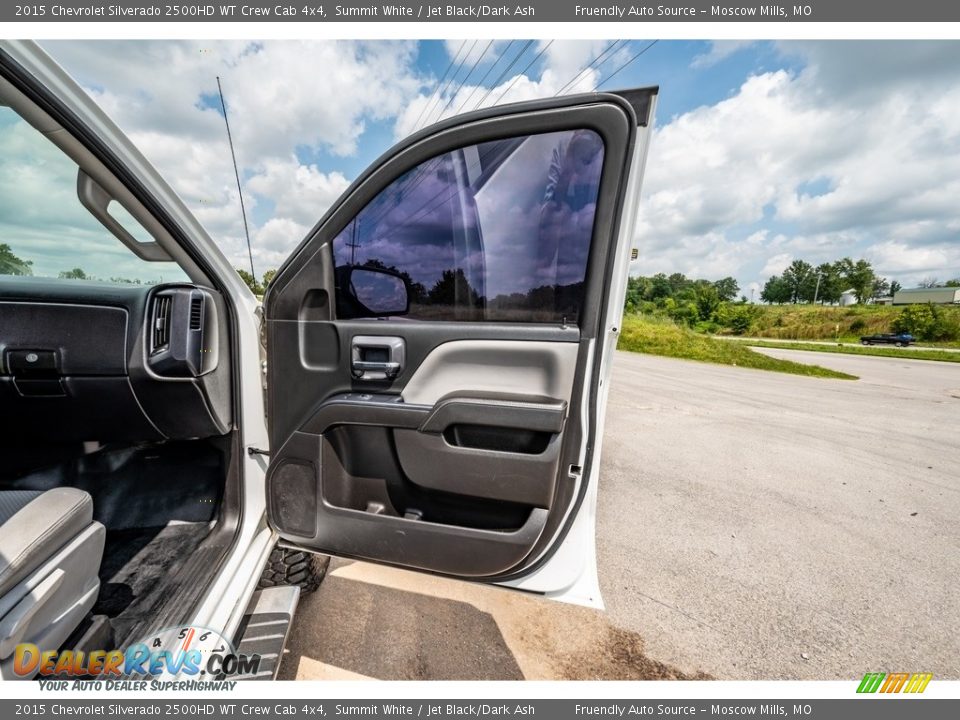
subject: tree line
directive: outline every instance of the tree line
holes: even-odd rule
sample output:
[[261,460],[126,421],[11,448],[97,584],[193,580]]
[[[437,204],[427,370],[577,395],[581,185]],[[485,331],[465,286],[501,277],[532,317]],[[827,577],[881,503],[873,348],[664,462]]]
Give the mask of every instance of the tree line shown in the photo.
[[839,304],[843,293],[853,291],[858,303],[865,304],[871,300],[889,296],[901,289],[900,283],[880,276],[875,272],[870,262],[864,259],[854,260],[848,257],[836,261],[823,263],[816,266],[801,259],[794,260],[782,273],[768,278],[760,294],[760,299],[768,304],[801,303]]

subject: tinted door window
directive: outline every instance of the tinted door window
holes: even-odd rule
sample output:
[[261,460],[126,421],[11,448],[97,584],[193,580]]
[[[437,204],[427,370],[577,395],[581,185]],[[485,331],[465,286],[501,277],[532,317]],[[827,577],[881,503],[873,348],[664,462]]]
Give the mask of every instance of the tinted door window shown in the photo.
[[[500,140],[462,148],[431,159],[398,178],[377,195],[334,240],[333,249],[339,278],[347,267],[377,267],[394,271],[407,281],[410,319],[427,320],[550,322],[576,323],[584,294],[584,284],[604,153],[601,138],[592,130],[574,130]],[[338,287],[338,317],[358,317],[343,290]]]

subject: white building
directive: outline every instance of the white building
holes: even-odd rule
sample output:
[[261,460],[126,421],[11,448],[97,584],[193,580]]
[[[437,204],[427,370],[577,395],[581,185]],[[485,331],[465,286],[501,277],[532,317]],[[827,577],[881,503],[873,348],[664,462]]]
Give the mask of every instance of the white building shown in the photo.
[[920,288],[900,290],[894,294],[893,305],[923,304],[927,303],[940,304],[960,304],[960,288],[954,287],[936,287],[932,288]]

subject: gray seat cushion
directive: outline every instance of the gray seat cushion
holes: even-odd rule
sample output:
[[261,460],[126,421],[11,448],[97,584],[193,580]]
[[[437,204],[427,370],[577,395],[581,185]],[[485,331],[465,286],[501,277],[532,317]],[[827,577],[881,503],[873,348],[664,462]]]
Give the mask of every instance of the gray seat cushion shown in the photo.
[[0,491],[0,575],[0,596],[7,592],[39,566],[92,522],[93,504],[89,493],[73,488],[61,487],[42,492],[30,491]]

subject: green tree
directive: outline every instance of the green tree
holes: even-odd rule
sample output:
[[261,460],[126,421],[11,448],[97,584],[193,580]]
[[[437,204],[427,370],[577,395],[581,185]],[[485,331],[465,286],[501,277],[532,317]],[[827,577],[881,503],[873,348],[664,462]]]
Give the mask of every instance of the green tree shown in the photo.
[[[889,291],[892,296],[901,290],[902,290],[902,286],[897,280],[892,280],[890,283],[890,287]],[[960,280],[957,281],[960,283]]]
[[649,279],[639,276],[629,277],[625,297],[625,308],[627,312],[637,312],[644,300],[645,290],[649,284]]
[[237,273],[248,287],[255,295],[259,296],[263,294],[264,290],[263,286],[259,283],[253,275],[243,269],[237,268]]
[[842,293],[845,289],[840,270],[837,263],[823,263],[817,267],[816,272],[819,277],[819,289],[815,289],[815,293],[817,300],[821,303],[834,304],[840,301]]
[[32,261],[22,259],[15,255],[8,244],[0,244],[0,275],[12,275],[23,276],[32,275]]
[[700,284],[695,287],[694,294],[697,313],[700,320],[706,321],[711,319],[721,303],[721,299],[717,290],[714,285],[708,284]]
[[454,270],[444,270],[441,277],[430,290],[427,296],[431,304],[438,304],[459,307],[481,307],[481,298],[471,286],[462,269],[458,268]]
[[892,325],[895,332],[907,332],[922,340],[930,341],[955,339],[957,331],[955,325],[951,325],[940,308],[932,304],[932,303],[906,306],[897,317]]
[[59,278],[64,279],[77,279],[82,280],[93,279],[88,277],[84,270],[78,267],[76,267],[70,270],[59,272]]
[[662,273],[658,273],[652,277],[650,286],[649,295],[646,299],[655,300],[662,298],[672,297],[673,293],[670,282],[666,275]]
[[960,277],[946,281],[944,284],[944,287],[960,287]]
[[735,278],[729,276],[713,283],[713,287],[716,289],[717,293],[721,300],[729,302],[736,298],[737,293],[741,290]]
[[863,259],[855,261],[848,257],[839,261],[839,266],[843,280],[854,293],[858,303],[864,304],[871,298],[876,277],[870,262]]
[[782,280],[790,291],[790,301],[794,303],[803,302],[811,302],[815,293],[816,283],[816,275],[812,266],[804,260],[794,259],[782,274]]
[[871,296],[874,299],[888,296],[890,293],[891,284],[889,280],[880,276],[876,276],[873,284]]
[[781,276],[774,275],[767,280],[760,294],[761,301],[771,304],[782,304],[791,300],[792,296],[792,291],[789,285],[785,282]]
[[669,276],[668,281],[671,291],[671,295],[676,296],[682,291],[688,288],[692,283],[683,273],[674,273]]
[[264,272],[263,275],[262,284],[264,288],[268,287],[273,280],[277,272],[277,269],[271,269]]

